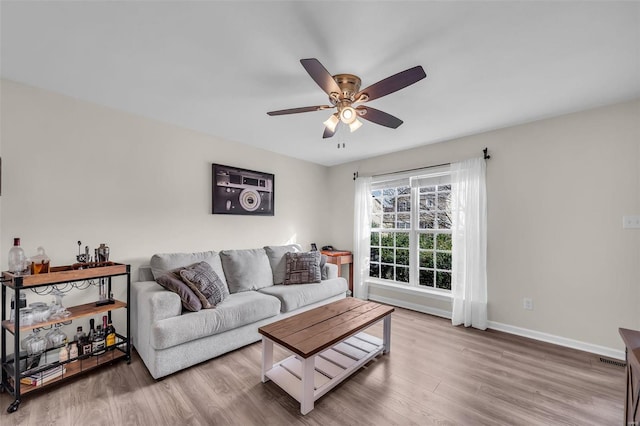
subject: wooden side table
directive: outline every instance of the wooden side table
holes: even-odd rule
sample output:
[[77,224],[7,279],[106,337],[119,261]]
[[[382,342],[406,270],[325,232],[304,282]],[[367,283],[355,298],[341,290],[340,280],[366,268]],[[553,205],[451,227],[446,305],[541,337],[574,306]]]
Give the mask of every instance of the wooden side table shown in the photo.
[[330,251],[324,250],[320,252],[327,257],[327,262],[338,265],[338,275],[340,278],[341,274],[342,265],[347,264],[349,268],[349,272],[348,283],[349,290],[353,295],[353,257],[351,252],[347,251]]
[[625,425],[637,424],[640,417],[638,412],[640,399],[640,331],[631,330],[629,329],[619,328],[619,332],[625,344],[625,353],[627,365],[626,370],[627,375],[626,379],[625,412]]

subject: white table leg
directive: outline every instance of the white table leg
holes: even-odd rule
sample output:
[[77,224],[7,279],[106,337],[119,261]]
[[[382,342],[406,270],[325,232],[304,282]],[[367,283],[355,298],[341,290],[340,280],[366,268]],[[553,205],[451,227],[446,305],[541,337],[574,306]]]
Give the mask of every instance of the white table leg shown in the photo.
[[264,384],[270,379],[266,376],[266,372],[273,368],[273,343],[274,342],[263,336],[262,339],[262,372],[261,379]]
[[384,354],[388,354],[390,351],[391,328],[391,314],[384,316],[383,323],[383,336]]
[[315,356],[310,357],[302,360],[303,367],[302,374],[302,388],[301,409],[301,413],[305,415],[314,409],[314,387],[315,365]]

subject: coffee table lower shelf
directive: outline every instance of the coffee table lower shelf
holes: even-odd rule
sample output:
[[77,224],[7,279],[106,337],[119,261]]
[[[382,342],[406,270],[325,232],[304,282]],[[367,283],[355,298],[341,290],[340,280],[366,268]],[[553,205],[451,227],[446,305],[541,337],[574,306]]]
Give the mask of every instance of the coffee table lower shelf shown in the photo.
[[[383,340],[362,332],[356,334],[328,349],[312,357],[314,369],[313,374],[313,401],[317,400],[361,367],[374,358],[383,353],[385,349]],[[271,380],[291,396],[303,405],[303,378],[304,360],[299,359],[297,355],[293,355],[273,365],[271,369],[265,372],[266,377]]]

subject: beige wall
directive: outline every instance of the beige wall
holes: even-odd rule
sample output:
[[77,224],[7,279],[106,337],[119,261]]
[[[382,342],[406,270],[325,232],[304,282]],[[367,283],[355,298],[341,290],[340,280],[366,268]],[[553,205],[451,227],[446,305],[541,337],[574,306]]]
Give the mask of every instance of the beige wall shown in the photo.
[[[7,81],[1,80],[1,125],[2,183],[0,267],[7,269],[7,256],[14,236],[22,238],[22,244],[28,256],[34,255],[38,246],[44,246],[54,265],[74,264],[78,239],[93,249],[103,242],[110,247],[112,261],[131,263],[135,280],[138,265],[146,264],[155,252],[167,252],[251,248],[297,241],[307,249],[310,243],[326,244],[324,214],[318,201],[328,198],[325,185],[328,168],[231,142]],[[211,163],[226,164],[276,174],[275,217],[211,215],[211,210]],[[82,296],[74,292],[66,302],[74,303]]]
[[[444,163],[481,155],[483,147],[488,147],[492,157],[487,164],[488,222],[488,313],[490,322],[613,349],[619,352],[623,347],[617,331],[618,327],[640,328],[640,229],[622,229],[622,216],[640,213],[640,101],[635,101],[540,121],[395,153],[331,168],[329,179],[332,196],[332,242],[342,248],[351,248],[353,228],[353,172],[369,175]],[[523,310],[523,297],[532,297],[534,304],[534,311]],[[397,298],[415,302],[416,298],[396,293]],[[421,299],[418,303],[431,304]],[[390,297],[388,290],[383,297]]]
[[[43,245],[56,265],[73,263],[79,239],[93,248],[103,241],[111,247],[112,259],[133,264],[134,271],[155,252],[257,247],[295,241],[306,247],[312,242],[348,249],[352,248],[353,216],[353,172],[367,175],[454,161],[478,155],[485,146],[491,151],[487,174],[489,204],[488,237],[489,321],[619,350],[623,347],[617,334],[618,326],[640,329],[640,230],[622,230],[622,215],[640,214],[640,149],[640,101],[626,103],[481,134],[349,164],[327,168],[10,82],[2,79],[0,145],[2,160],[2,196],[0,200],[0,261],[6,270],[6,256],[14,236],[20,236],[28,255],[35,254],[36,246]],[[273,218],[211,215],[211,163],[215,162],[274,173],[276,177],[276,214]],[[430,305],[439,311],[448,309],[446,302],[395,294],[411,303]],[[522,297],[534,298],[534,311],[522,310]],[[377,290],[386,298],[394,297],[393,291]],[[69,297],[74,304],[79,295]]]

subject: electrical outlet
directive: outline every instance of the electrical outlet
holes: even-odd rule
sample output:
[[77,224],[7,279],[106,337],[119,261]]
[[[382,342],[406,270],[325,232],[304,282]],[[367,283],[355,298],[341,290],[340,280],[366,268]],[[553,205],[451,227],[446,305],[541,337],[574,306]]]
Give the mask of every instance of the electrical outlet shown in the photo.
[[524,299],[523,297],[523,308],[526,310],[533,310],[533,300],[530,298],[525,297]]
[[623,216],[623,228],[628,229],[636,228],[640,228],[640,215],[633,215],[631,216]]

